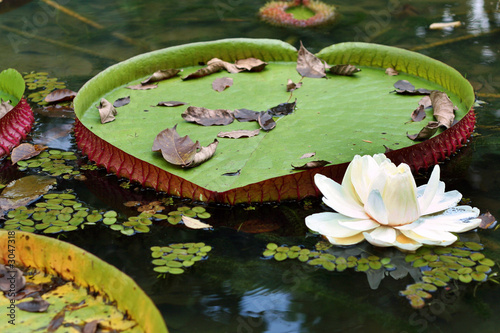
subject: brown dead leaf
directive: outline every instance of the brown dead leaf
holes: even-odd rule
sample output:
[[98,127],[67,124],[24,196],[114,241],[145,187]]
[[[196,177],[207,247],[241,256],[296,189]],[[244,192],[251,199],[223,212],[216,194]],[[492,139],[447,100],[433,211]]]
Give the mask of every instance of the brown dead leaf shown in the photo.
[[187,103],[176,101],[162,101],[158,103],[157,106],[174,107],[184,105],[188,104]]
[[194,158],[194,156],[200,147],[199,141],[193,142],[188,136],[180,137],[176,130],[176,124],[173,128],[169,128],[162,131],[155,138],[152,149],[153,152],[161,151],[163,157],[167,162],[184,167],[190,164]]
[[201,147],[199,151],[197,151],[193,158],[193,160],[184,167],[189,168],[195,167],[205,162],[211,158],[214,155],[219,142],[217,139],[213,139],[215,140],[206,147]]
[[10,111],[14,108],[10,103],[10,101],[6,101],[0,100],[1,101],[0,106],[0,119],[4,116]]
[[69,89],[57,89],[48,94],[45,98],[44,101],[50,103],[56,103],[66,101],[71,101],[76,97],[77,93]]
[[50,304],[50,303],[45,300],[41,298],[37,298],[39,299],[34,299],[29,301],[17,303],[19,304],[15,305],[21,310],[29,312],[46,312]]
[[213,58],[207,62],[207,65],[218,64],[219,64],[230,73],[238,73],[242,71],[243,70],[239,68],[234,64],[230,63],[217,58]]
[[396,93],[404,95],[428,95],[432,92],[430,90],[423,88],[416,89],[415,86],[408,81],[406,80],[399,80],[393,85],[396,89]]
[[221,92],[230,87],[233,85],[233,78],[223,77],[222,78],[218,78],[216,79],[212,82],[212,86],[213,90],[218,91],[216,92]]
[[331,163],[331,162],[323,160],[317,160],[319,161],[314,161],[308,162],[300,166],[294,166],[292,163],[292,168],[295,170],[306,170],[315,168],[322,167],[326,165]]
[[314,152],[310,153],[306,153],[301,156],[300,159],[311,158],[309,157],[314,157],[316,153]]
[[234,139],[245,138],[253,137],[258,135],[260,131],[260,129],[255,129],[257,130],[238,130],[227,132],[221,132],[217,134],[217,137],[224,138],[230,138]]
[[446,93],[439,91],[435,90],[430,94],[430,98],[433,108],[433,112],[434,116],[439,123],[443,126],[447,128],[451,127],[455,118],[454,112],[456,109],[452,102],[449,98]]
[[212,225],[207,224],[202,222],[197,219],[183,215],[182,218],[182,220],[186,227],[193,229],[199,229],[212,228]]
[[271,116],[278,116],[278,117],[287,115],[291,113],[295,110],[296,102],[296,98],[295,101],[291,103],[282,103],[276,106],[269,109],[268,112],[269,112]]
[[135,85],[127,86],[126,88],[133,90],[148,90],[157,88],[159,86],[156,84],[144,84],[146,85],[140,84]]
[[241,169],[238,170],[234,172],[230,172],[222,174],[222,176],[239,176],[241,171]]
[[99,322],[98,320],[94,320],[90,322],[86,322],[82,330],[82,333],[96,333]]
[[11,153],[11,160],[13,165],[22,160],[26,160],[38,155],[44,150],[48,148],[47,146],[37,145],[33,145],[29,143],[23,143],[13,149]]
[[329,71],[333,74],[337,75],[350,76],[354,75],[356,73],[361,71],[361,69],[349,64],[339,64],[341,65],[337,65],[330,67]]
[[261,112],[259,113],[258,122],[261,127],[264,131],[269,131],[275,128],[276,127],[276,123],[273,118],[269,111],[264,111],[266,112]]
[[[23,275],[23,271],[16,267],[12,270],[11,267],[2,265],[0,263],[0,290],[3,291],[8,298],[12,298],[13,297],[8,297],[9,293],[10,295],[9,290],[14,290],[14,294],[18,292],[25,287],[26,283],[26,279]],[[12,275],[15,279],[10,279]]]
[[246,109],[242,108],[244,109],[237,109],[233,111],[233,115],[238,121],[243,122],[258,121],[258,119],[260,112],[250,110]]
[[262,61],[262,60],[254,58],[248,58],[246,59],[236,60],[235,66],[239,69],[243,69],[247,71],[255,72],[259,72],[263,70],[267,64],[267,63]]
[[387,68],[385,72],[386,74],[390,76],[394,76],[399,75],[399,71],[398,73],[394,68]]
[[177,69],[167,69],[163,70],[159,70],[155,72],[149,77],[145,80],[141,82],[141,85],[147,85],[152,83],[157,82],[171,78],[177,75],[181,70]]
[[407,132],[407,137],[414,141],[423,141],[428,139],[434,135],[437,131],[440,125],[440,123],[436,121],[430,121],[420,132],[416,134],[410,135]]
[[302,84],[302,82],[295,83],[290,79],[288,79],[286,91],[289,92],[293,91],[300,88]]
[[235,120],[232,114],[229,110],[223,109],[215,109],[215,110],[199,107],[189,106],[185,112],[181,115],[183,119],[189,122],[194,122],[201,125],[205,126],[220,125],[226,125],[230,124]]
[[487,212],[477,217],[482,220],[481,221],[479,227],[479,228],[486,229],[490,229],[494,227],[497,223],[496,218],[489,212]]
[[326,63],[318,58],[310,52],[303,46],[302,43],[298,52],[297,64],[296,69],[299,74],[304,77],[315,78],[322,78],[326,76],[326,71],[329,67]]
[[56,314],[49,323],[49,324],[47,327],[47,332],[54,332],[63,324],[65,316],[65,311],[67,310],[63,308],[63,309]]
[[114,101],[113,106],[114,107],[116,108],[124,106],[130,103],[130,96],[125,97],[119,98],[118,99]]
[[423,96],[418,103],[418,104],[423,106],[424,108],[428,108],[432,106],[432,103],[429,96],[427,95],[425,96]]
[[186,80],[198,78],[202,77],[218,72],[224,68],[223,64],[219,62],[217,62],[209,65],[194,72],[182,78],[182,80]]
[[419,122],[426,118],[426,113],[423,105],[420,105],[412,112],[411,117],[413,122]]
[[110,102],[103,98],[102,98],[100,102],[100,106],[98,108],[102,124],[116,120],[115,119],[115,115],[117,115],[117,111],[116,110]]
[[45,176],[31,175],[30,176],[26,176],[11,182],[2,190],[0,197],[0,216],[2,216],[2,211],[14,209],[18,207],[25,206],[36,200],[41,196],[48,192],[57,181],[55,178]]

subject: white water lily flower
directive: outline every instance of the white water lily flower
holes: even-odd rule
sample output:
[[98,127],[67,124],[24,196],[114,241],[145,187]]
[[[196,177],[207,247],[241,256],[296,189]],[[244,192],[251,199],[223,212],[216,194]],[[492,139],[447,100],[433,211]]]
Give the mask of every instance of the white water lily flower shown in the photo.
[[394,246],[402,250],[413,251],[425,244],[447,246],[455,242],[458,238],[453,233],[468,231],[480,226],[479,209],[468,206],[456,206],[462,196],[458,191],[445,192],[445,184],[439,180],[441,170],[437,164],[434,168],[428,183],[417,188],[409,166],[403,163],[397,166],[382,154],[372,156],[355,156],[346,171],[341,185],[321,174],[316,174],[314,178],[316,185],[324,196],[323,201],[338,213],[324,212],[308,216],[305,221],[308,228],[325,236],[334,245],[351,245],[366,240],[373,245],[383,247]]

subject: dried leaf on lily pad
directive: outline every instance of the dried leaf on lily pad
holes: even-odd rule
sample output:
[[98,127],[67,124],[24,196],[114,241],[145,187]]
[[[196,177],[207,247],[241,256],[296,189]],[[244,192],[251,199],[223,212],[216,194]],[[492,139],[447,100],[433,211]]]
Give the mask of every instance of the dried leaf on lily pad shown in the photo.
[[202,77],[218,72],[224,68],[223,64],[219,62],[216,62],[200,69],[182,78],[182,80],[186,80],[198,78]]
[[124,106],[130,103],[130,96],[125,96],[127,97],[118,98],[118,99],[114,101],[113,106],[114,107],[116,108]]
[[394,76],[399,75],[399,71],[398,73],[394,68],[390,68],[390,67],[386,69],[385,73],[390,76]]
[[341,65],[337,65],[330,67],[329,71],[334,74],[336,75],[351,76],[358,72],[362,71],[361,70],[353,65],[347,64],[339,64]]
[[269,112],[271,116],[284,116],[289,114],[293,112],[295,108],[296,104],[296,99],[294,102],[290,103],[282,103],[276,106],[269,109],[268,112]]
[[194,218],[183,215],[182,218],[182,220],[186,227],[193,229],[199,229],[212,228],[212,225],[207,224],[200,221]]
[[298,54],[296,69],[299,74],[304,77],[315,78],[322,78],[326,76],[326,71],[329,67],[326,63],[307,50],[302,44],[302,41]]
[[90,322],[88,322],[87,321],[82,330],[82,333],[96,333],[99,322],[98,320],[94,320]]
[[293,91],[300,88],[302,86],[302,82],[295,83],[290,79],[288,79],[286,91],[289,92]]
[[428,108],[432,106],[432,103],[430,98],[427,94],[426,96],[423,96],[418,103],[418,104],[423,106],[424,108]]
[[41,298],[38,299],[35,299],[28,301],[18,303],[16,306],[21,310],[29,312],[46,312],[50,304],[50,303],[45,300]]
[[258,121],[259,116],[260,112],[255,111],[242,108],[244,109],[237,109],[233,111],[233,115],[238,121],[243,122]]
[[146,85],[140,84],[136,84],[138,85],[132,85],[125,88],[127,88],[133,90],[148,90],[157,88],[159,86],[156,84],[144,84]]
[[419,133],[410,135],[408,134],[407,133],[407,137],[414,141],[423,141],[428,139],[434,135],[437,131],[440,125],[440,123],[436,121],[430,121]]
[[233,78],[223,77],[222,78],[218,78],[216,79],[212,82],[212,86],[213,90],[218,91],[216,92],[221,92],[230,87],[233,85]]
[[183,102],[177,101],[162,101],[158,103],[157,106],[174,107],[188,104]]
[[13,149],[11,153],[11,158],[12,164],[16,164],[17,162],[22,160],[26,160],[38,155],[44,150],[48,148],[47,146],[37,145],[33,145],[29,143],[23,143]]
[[54,178],[45,176],[31,175],[10,182],[3,190],[0,195],[0,216],[2,215],[2,211],[5,211],[27,205],[49,191],[58,181]]
[[323,160],[317,160],[319,161],[314,161],[308,162],[300,166],[295,166],[292,164],[293,169],[296,170],[306,170],[315,168],[322,167],[326,165],[331,163],[331,162]]
[[482,220],[481,221],[479,227],[483,229],[490,229],[494,227],[497,223],[496,218],[489,212],[487,212],[477,217]]
[[433,112],[434,116],[441,125],[447,128],[451,127],[455,118],[454,112],[456,109],[452,102],[449,98],[446,93],[439,91],[435,90],[430,94],[430,98],[433,108]]
[[393,85],[396,89],[396,93],[406,95],[429,95],[432,91],[424,88],[422,88],[416,89],[415,86],[408,81],[406,80],[399,80]]
[[205,126],[220,125],[226,125],[230,124],[235,120],[232,114],[229,110],[223,109],[217,109],[213,110],[202,107],[198,107],[190,106],[186,110],[181,116],[185,120],[189,122],[194,122],[201,125]]
[[213,58],[207,62],[207,65],[218,64],[219,64],[230,73],[238,73],[242,71],[243,70],[239,68],[234,64],[230,63],[217,58]]
[[259,135],[260,129],[255,129],[257,130],[237,130],[229,132],[221,132],[217,134],[217,137],[224,138],[233,138],[231,139],[246,138],[247,138]]
[[45,98],[45,102],[52,103],[56,103],[66,101],[71,101],[76,97],[77,93],[69,89],[57,89],[48,94]]
[[[23,273],[20,269],[16,267],[7,269],[8,266],[0,265],[0,290],[5,292],[5,296],[11,299],[10,295],[9,290],[13,290],[16,293],[25,287],[26,283],[26,279],[23,275]],[[10,279],[12,275],[15,279]]]
[[0,107],[0,119],[4,116],[10,111],[14,108],[10,103],[10,101],[5,101],[1,100]]
[[63,324],[65,317],[65,310],[63,307],[63,310],[59,311],[52,319],[47,327],[47,332],[54,332]]
[[153,73],[150,77],[145,80],[141,82],[141,85],[147,85],[152,83],[157,82],[171,78],[177,75],[181,70],[177,69],[167,69],[163,70],[159,70]]
[[276,127],[276,123],[273,118],[269,111],[265,111],[267,112],[261,112],[259,113],[258,122],[261,127],[264,131],[269,131],[275,128]]
[[110,102],[103,98],[102,98],[100,102],[100,106],[98,108],[102,124],[113,121],[115,120],[115,116],[117,112],[115,108]]
[[300,159],[311,158],[309,157],[313,157],[317,154],[314,152],[310,153],[306,153],[301,156]]
[[255,72],[259,72],[263,70],[267,64],[267,63],[259,59],[253,58],[246,58],[248,59],[243,59],[235,61],[235,66],[239,69],[243,69],[247,71]]
[[217,139],[213,139],[215,140],[206,147],[201,147],[199,151],[196,152],[193,159],[189,164],[184,167],[188,168],[191,168],[199,165],[205,162],[211,158],[214,155],[219,142]]
[[412,112],[411,117],[413,122],[419,122],[426,118],[426,113],[424,109],[425,109],[423,105],[420,105]]
[[169,128],[162,131],[155,138],[152,149],[153,152],[161,151],[163,158],[168,162],[175,165],[183,166],[183,167],[191,163],[200,145],[198,141],[194,143],[188,136],[180,137],[176,129],[177,124],[173,128]]

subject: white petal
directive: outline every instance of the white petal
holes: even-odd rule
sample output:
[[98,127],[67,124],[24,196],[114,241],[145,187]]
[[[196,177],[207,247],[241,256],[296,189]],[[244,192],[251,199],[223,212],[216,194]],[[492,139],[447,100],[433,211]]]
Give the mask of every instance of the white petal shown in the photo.
[[418,199],[419,205],[422,212],[426,211],[436,195],[439,186],[440,170],[439,165],[436,165],[432,172],[428,183],[424,190],[423,194]]
[[330,237],[340,238],[349,237],[360,233],[360,231],[348,228],[339,224],[340,221],[346,222],[347,221],[352,221],[353,219],[337,213],[325,212],[311,215],[306,217],[305,222],[308,228],[325,236]]
[[343,226],[350,229],[361,231],[365,231],[376,228],[380,226],[380,224],[375,221],[370,219],[365,219],[367,220],[359,220],[343,221],[339,221],[339,225]]
[[397,233],[396,240],[393,245],[398,248],[405,251],[414,251],[416,250],[423,245],[423,244],[417,241],[407,237],[400,232],[398,231]]
[[465,232],[473,229],[479,226],[481,219],[474,219],[479,215],[479,211],[477,208],[473,208],[469,206],[458,206],[449,209],[439,215],[427,216],[421,218],[422,222],[417,228],[413,229],[417,233],[420,228],[425,228],[433,230],[437,230],[453,232]]
[[404,235],[419,242],[423,244],[432,245],[436,245],[445,246],[450,245],[456,241],[457,237],[451,233],[446,231],[441,231],[426,229],[421,229],[418,233],[414,231],[415,230],[400,230]]
[[[348,166],[345,173],[341,184],[343,189],[346,194],[347,195],[351,197],[361,206],[362,204],[360,199],[353,185],[351,180],[352,176],[352,168],[353,164],[351,161]],[[359,157],[361,156],[357,155],[352,160],[361,158]]]
[[361,232],[357,234],[352,236],[343,238],[327,237],[327,238],[331,244],[337,245],[344,246],[356,244],[364,240],[364,236]]
[[378,190],[372,190],[369,195],[367,201],[364,206],[366,213],[379,223],[384,225],[388,225],[388,217],[386,208],[384,202],[380,193]]
[[334,210],[346,216],[357,218],[366,219],[367,217],[363,207],[353,198],[346,194],[341,185],[326,176],[317,173],[314,177],[315,183],[324,196],[323,201]]
[[379,172],[380,166],[377,160],[372,157],[367,155],[361,157],[353,159],[352,163],[351,177],[351,181],[362,203],[366,203],[370,191],[371,185],[377,176]]
[[429,205],[425,211],[422,211],[422,215],[426,215],[435,213],[440,212],[452,207],[456,206],[459,201],[463,198],[461,193],[455,190],[447,192],[444,192],[444,183],[440,182],[439,189],[430,205]]
[[370,232],[365,232],[363,233],[366,240],[373,245],[383,247],[393,246],[393,244],[396,240],[396,230],[391,227],[381,226]]

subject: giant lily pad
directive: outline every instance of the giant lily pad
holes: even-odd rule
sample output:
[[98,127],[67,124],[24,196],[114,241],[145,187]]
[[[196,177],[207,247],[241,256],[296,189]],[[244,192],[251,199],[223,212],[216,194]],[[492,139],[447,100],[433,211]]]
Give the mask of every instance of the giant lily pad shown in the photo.
[[[151,149],[155,136],[164,129],[176,126],[180,136],[188,135],[203,146],[209,145],[220,131],[253,130],[259,127],[255,122],[234,122],[226,126],[202,126],[184,121],[181,115],[187,107],[165,108],[151,106],[163,100],[176,100],[211,109],[245,109],[264,111],[289,100],[291,94],[286,91],[287,79],[298,82],[301,78],[296,70],[297,50],[289,44],[275,40],[230,39],[219,41],[182,45],[140,55],[106,69],[83,86],[74,102],[77,118],[75,133],[80,149],[94,161],[119,175],[173,195],[201,200],[233,204],[244,202],[279,201],[319,194],[312,180],[314,174],[319,172],[340,181],[348,162],[356,155],[383,153],[386,146],[394,150],[386,154],[396,163],[407,162],[414,171],[427,168],[447,158],[466,142],[474,128],[475,116],[471,109],[474,99],[473,89],[467,81],[453,68],[423,55],[392,47],[363,43],[346,43],[331,45],[316,55],[330,65],[350,63],[363,70],[353,76],[329,76],[325,78],[303,78],[301,87],[293,92],[293,100],[297,99],[297,108],[292,114],[276,119],[277,128],[246,139],[221,139],[215,155],[207,162],[190,170],[172,165]],[[409,122],[421,96],[403,96],[391,92],[396,80],[408,80],[417,87],[446,92],[458,109],[455,113],[458,123],[423,143],[416,143],[407,138],[406,133],[418,133],[423,124]],[[178,76],[159,83],[158,88],[150,90],[130,90],[125,87],[138,84],[157,70],[171,68],[183,69],[183,77],[203,67],[198,64],[217,58],[230,62],[250,57],[257,58],[269,63],[263,71],[232,74],[223,71],[200,78],[184,81]],[[119,108],[115,121],[101,125],[97,107],[102,97],[111,102],[130,95],[130,104]],[[299,160],[302,155],[315,151],[314,160],[330,161],[332,165],[296,172],[291,165],[300,165],[310,160]],[[214,79],[228,76],[234,79],[233,86],[220,93],[210,88]],[[396,79],[384,73],[389,66],[401,73]]]
[[[160,313],[152,301],[132,279],[117,269],[91,254],[71,244],[47,237],[18,231],[0,231],[0,264],[11,265],[15,259],[15,266],[28,267],[53,275],[57,275],[66,280],[72,281],[77,285],[107,297],[110,302],[115,302],[118,309],[127,314],[138,324],[143,332],[155,332],[162,333],[167,331],[164,321]],[[17,313],[16,332],[24,332],[29,331],[29,327],[22,327],[23,322],[29,323],[33,317],[31,314]],[[38,325],[43,324],[35,320]]]
[[34,120],[33,113],[26,100],[22,98],[25,88],[24,80],[19,72],[13,69],[6,69],[0,73],[0,100],[9,101],[14,108],[4,115],[0,115],[0,157],[9,153],[11,149],[18,145],[22,139],[24,139],[31,129]]

